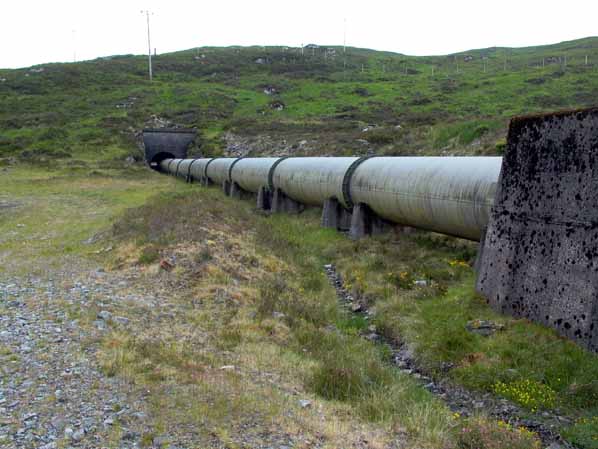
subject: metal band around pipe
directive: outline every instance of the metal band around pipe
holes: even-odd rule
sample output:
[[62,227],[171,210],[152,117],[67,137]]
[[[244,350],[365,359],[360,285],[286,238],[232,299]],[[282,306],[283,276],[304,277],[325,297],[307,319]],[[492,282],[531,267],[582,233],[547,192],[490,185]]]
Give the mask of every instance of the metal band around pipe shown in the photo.
[[175,177],[178,177],[178,172],[180,164],[185,160],[183,159],[181,159],[177,164],[175,172]]
[[291,156],[284,156],[275,161],[271,167],[268,173],[268,189],[273,192],[275,188],[273,180],[275,170],[278,165],[279,164],[286,159],[287,159]]
[[193,159],[191,163],[189,164],[188,168],[187,177],[186,175],[186,180],[189,181],[191,176],[191,171],[193,163],[194,163],[199,159]]
[[169,163],[168,162],[167,170],[168,174],[172,174],[170,170],[171,170],[170,167],[172,163],[173,161],[174,163],[174,159],[171,159]]
[[228,173],[228,181],[232,181],[232,170],[235,164],[245,157],[240,157],[233,161],[229,168]]
[[211,158],[206,164],[204,168],[204,179],[208,179],[207,172],[208,167],[212,161],[213,161],[218,158]]
[[356,160],[350,165],[345,174],[343,180],[342,185],[342,189],[343,199],[346,207],[351,208],[354,206],[351,195],[350,188],[351,180],[352,176],[360,164],[371,158],[376,157],[375,155],[369,156],[362,157]]

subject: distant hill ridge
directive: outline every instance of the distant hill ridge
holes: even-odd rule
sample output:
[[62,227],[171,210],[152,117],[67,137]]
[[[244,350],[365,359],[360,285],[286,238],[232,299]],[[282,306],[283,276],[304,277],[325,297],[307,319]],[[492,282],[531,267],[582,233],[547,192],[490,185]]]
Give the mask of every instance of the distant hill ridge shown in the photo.
[[598,37],[587,38],[538,47],[476,49],[443,56],[413,56],[348,47],[313,45],[304,48],[278,47],[204,47],[155,56],[153,83],[147,80],[147,57],[129,55],[108,57],[75,63],[55,63],[14,70],[0,70],[0,158],[5,163],[17,160],[78,165],[119,163],[128,156],[138,157],[136,133],[144,126],[157,123],[197,127],[200,131],[202,150],[206,155],[237,154],[499,154],[504,146],[504,134],[510,116],[595,105],[598,94]]

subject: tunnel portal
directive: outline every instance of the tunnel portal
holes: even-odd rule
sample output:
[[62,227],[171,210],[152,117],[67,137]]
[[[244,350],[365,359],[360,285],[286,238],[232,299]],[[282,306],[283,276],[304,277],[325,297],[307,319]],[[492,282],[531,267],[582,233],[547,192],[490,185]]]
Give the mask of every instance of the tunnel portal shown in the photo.
[[159,164],[163,159],[174,158],[183,159],[187,157],[187,150],[196,138],[197,130],[190,128],[148,128],[143,130],[143,141],[145,149],[145,158],[147,163],[154,169],[159,169]]

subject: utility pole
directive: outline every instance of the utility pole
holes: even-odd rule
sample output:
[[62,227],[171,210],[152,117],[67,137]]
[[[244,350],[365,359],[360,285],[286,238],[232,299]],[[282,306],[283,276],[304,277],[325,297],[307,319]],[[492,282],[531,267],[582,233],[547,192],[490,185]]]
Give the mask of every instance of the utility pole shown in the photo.
[[346,66],[346,18],[344,18],[343,31],[343,76],[345,76]]
[[344,18],[344,22],[343,37],[343,53],[346,53],[346,18]]
[[152,66],[152,60],[150,36],[150,14],[151,14],[149,10],[142,10],[141,13],[146,15],[147,25],[147,29],[148,51],[148,59],[149,77],[150,83],[153,79]]
[[[76,51],[76,30],[73,29],[72,32],[73,50],[73,62],[75,63],[77,62]],[[587,56],[586,59],[587,61]]]

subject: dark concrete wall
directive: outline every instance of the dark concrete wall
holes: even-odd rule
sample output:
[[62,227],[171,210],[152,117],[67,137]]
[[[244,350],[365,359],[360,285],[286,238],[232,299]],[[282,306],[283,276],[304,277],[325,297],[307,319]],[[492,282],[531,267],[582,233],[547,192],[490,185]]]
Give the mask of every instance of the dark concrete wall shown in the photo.
[[576,341],[593,351],[598,350],[598,109],[512,119],[497,194],[485,238],[482,242],[477,288],[497,310],[519,317],[524,317],[555,328],[559,333]]
[[156,129],[143,129],[143,139],[145,150],[145,156],[146,160],[149,164],[158,163],[165,158],[186,158],[189,145],[193,142],[196,136],[196,130],[192,129],[174,128],[160,128]]

